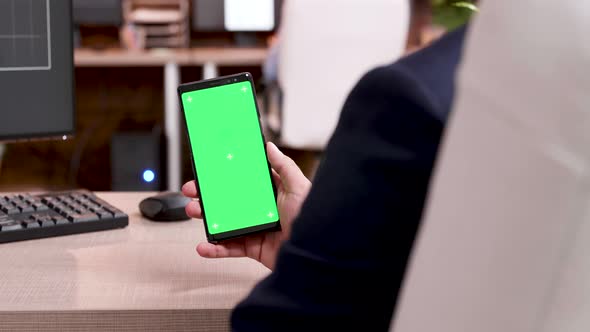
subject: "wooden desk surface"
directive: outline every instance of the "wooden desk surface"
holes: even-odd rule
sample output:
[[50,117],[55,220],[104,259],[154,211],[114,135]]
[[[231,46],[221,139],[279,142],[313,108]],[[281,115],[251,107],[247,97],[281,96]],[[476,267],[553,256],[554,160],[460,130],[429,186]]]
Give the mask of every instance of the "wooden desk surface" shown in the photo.
[[162,66],[168,62],[172,62],[182,65],[202,65],[208,62],[213,62],[218,65],[229,65],[233,66],[246,65],[261,65],[267,57],[267,49],[263,47],[256,48],[218,47],[204,47],[200,48],[180,49],[159,49],[143,51],[129,51],[121,49],[94,50],[88,49],[75,49],[75,65],[79,67],[106,67],[129,66],[133,67],[140,66]]
[[[155,223],[142,218],[137,207],[140,200],[150,194],[144,193],[97,193],[98,196],[130,214],[130,225],[123,229],[4,244],[0,245],[0,330],[26,330],[42,324],[43,330],[67,330],[81,323],[87,331],[96,328],[135,330],[204,330],[226,330],[230,309],[245,296],[256,282],[268,274],[268,270],[258,263],[248,259],[207,260],[199,257],[195,251],[196,243],[206,240],[201,220],[193,220],[175,223]],[[48,320],[56,325],[44,326]]]

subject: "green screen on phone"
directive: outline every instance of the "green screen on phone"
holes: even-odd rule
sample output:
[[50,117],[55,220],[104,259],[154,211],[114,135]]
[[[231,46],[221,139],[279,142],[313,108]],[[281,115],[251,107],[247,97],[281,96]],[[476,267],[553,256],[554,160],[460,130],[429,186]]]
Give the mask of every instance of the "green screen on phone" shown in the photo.
[[246,81],[181,93],[181,97],[186,121],[207,229],[210,234],[218,234],[277,222],[279,218],[278,211],[265,151],[253,89],[250,81]]

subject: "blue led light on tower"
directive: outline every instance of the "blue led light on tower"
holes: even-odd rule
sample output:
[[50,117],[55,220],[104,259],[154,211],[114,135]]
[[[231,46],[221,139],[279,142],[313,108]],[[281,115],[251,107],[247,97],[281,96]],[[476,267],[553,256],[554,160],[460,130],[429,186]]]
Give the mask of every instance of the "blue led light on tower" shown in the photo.
[[111,141],[111,189],[114,191],[159,191],[164,189],[165,185],[160,174],[165,174],[162,169],[163,159],[160,141],[162,140],[161,130],[158,126],[151,131],[135,132],[118,132],[113,135]]
[[150,169],[145,169],[142,175],[144,181],[148,183],[150,183],[154,181],[155,177],[155,172]]

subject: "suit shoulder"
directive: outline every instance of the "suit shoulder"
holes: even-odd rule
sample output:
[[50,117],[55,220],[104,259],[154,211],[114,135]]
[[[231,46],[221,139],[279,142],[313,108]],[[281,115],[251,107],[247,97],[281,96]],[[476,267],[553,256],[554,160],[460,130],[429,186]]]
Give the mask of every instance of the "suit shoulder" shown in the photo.
[[341,120],[354,122],[363,119],[367,119],[373,116],[387,116],[387,113],[395,112],[399,110],[400,105],[411,103],[416,112],[420,111],[432,113],[432,109],[436,107],[435,102],[421,79],[398,62],[373,69],[363,76],[356,85],[350,94],[344,106]]
[[394,65],[398,67],[403,71],[420,82],[422,87],[435,105],[433,111],[437,117],[445,120],[451,108],[454,97],[455,80],[458,67],[462,57],[464,42],[468,27],[465,26],[447,34],[427,47],[401,59]]
[[363,76],[351,92],[345,103],[339,125],[350,129],[367,127],[369,122],[386,120],[397,112],[408,113],[412,115],[429,117],[441,123],[445,123],[451,108],[454,93],[455,75],[462,50],[465,28],[462,28],[443,37],[438,41],[423,49],[391,64],[373,69]]

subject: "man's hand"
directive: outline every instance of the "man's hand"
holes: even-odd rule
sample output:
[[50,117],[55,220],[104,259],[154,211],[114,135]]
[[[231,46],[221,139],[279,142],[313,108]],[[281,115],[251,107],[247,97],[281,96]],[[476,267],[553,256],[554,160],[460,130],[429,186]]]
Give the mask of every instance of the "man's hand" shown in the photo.
[[[249,257],[256,260],[272,270],[274,266],[279,249],[283,241],[289,237],[292,223],[294,219],[298,214],[302,204],[308,194],[311,184],[292,159],[283,154],[273,143],[267,143],[267,152],[270,163],[273,169],[273,178],[278,190],[277,200],[282,230],[278,232],[268,232],[226,241],[220,244],[213,244],[206,242],[200,243],[197,247],[197,251],[203,258]],[[202,218],[202,212],[199,203],[194,201],[185,206],[188,215],[194,218]],[[192,198],[199,198],[194,180],[183,185],[182,191],[185,196]]]

